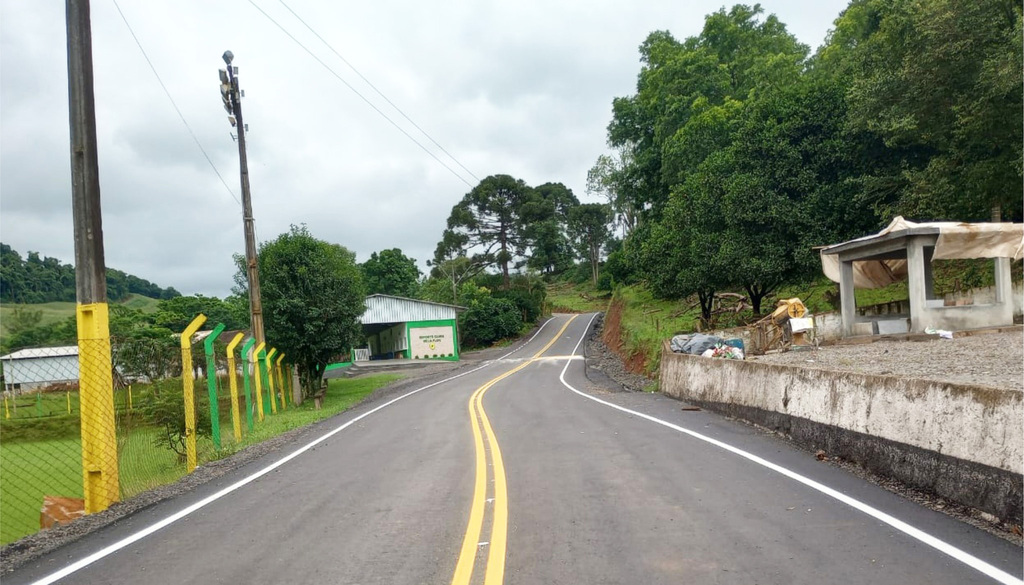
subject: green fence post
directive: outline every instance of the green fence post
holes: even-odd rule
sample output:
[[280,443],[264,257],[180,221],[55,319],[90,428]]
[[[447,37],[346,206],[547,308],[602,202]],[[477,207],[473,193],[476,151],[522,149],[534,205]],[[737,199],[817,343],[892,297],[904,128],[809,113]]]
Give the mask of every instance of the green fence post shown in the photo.
[[[260,377],[262,388],[266,388],[269,389],[269,382],[267,378],[266,359],[266,351],[263,350],[257,353],[257,360],[258,374]],[[271,405],[268,400],[263,400],[263,414],[267,415],[271,414]],[[274,396],[269,396],[272,401]]]
[[251,349],[255,344],[255,338],[251,338],[242,346],[241,355],[243,359],[243,380],[245,399],[245,404],[247,416],[247,424],[250,432],[253,430],[254,422],[250,381],[249,363],[245,358]]
[[[274,378],[273,365],[273,360],[277,352],[277,348],[270,348],[265,357],[266,365],[266,373],[269,380],[268,392],[271,399],[272,412],[276,413],[278,411],[277,404],[276,382]],[[281,409],[283,411],[283,405]]]
[[205,338],[204,345],[207,362],[207,382],[210,401],[211,430],[213,443],[216,450],[220,450],[221,446],[220,428],[219,421],[219,410],[217,396],[217,390],[216,367],[213,344],[216,339],[226,327],[223,323],[218,323],[210,334]]

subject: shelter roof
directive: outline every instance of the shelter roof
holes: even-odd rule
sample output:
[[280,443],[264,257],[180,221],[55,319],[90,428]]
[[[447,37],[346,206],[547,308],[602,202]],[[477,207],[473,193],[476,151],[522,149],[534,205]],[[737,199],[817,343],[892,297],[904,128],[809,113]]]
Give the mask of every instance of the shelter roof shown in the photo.
[[76,356],[78,355],[78,346],[59,346],[55,347],[46,347],[22,349],[6,355],[0,356],[0,360],[13,360]]
[[1024,256],[1024,224],[1012,223],[911,222],[898,215],[887,227],[878,233],[825,247],[819,250],[823,271],[833,282],[839,282],[840,255],[846,260],[854,260],[854,283],[857,288],[880,288],[907,277],[905,249],[910,240],[920,236],[935,238],[932,259],[993,258],[1007,257],[1017,261]]
[[466,311],[465,307],[390,295],[380,294],[374,294],[366,298],[366,310],[359,320],[364,325],[418,321],[454,319],[459,312]]

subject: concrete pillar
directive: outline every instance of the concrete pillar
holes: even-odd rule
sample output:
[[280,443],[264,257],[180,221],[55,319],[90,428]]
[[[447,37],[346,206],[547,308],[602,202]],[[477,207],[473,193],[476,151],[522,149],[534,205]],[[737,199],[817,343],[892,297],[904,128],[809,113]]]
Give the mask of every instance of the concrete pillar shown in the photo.
[[856,303],[854,283],[853,261],[840,261],[840,293],[842,328],[842,336],[847,337],[852,336],[856,319]]
[[927,313],[926,302],[927,298],[926,294],[925,255],[922,239],[914,238],[909,240],[907,244],[908,282],[908,297],[910,308],[910,332],[915,333],[922,333],[930,324],[925,322]]
[[935,249],[934,246],[926,246],[923,248],[924,266],[924,276],[925,298],[929,300],[936,299],[933,276],[933,271],[932,262]]
[[996,297],[994,302],[1001,307],[1001,316],[999,325],[1011,325],[1013,322],[1013,315],[1014,311],[1013,302],[1011,271],[1011,259],[1003,257],[994,259]]

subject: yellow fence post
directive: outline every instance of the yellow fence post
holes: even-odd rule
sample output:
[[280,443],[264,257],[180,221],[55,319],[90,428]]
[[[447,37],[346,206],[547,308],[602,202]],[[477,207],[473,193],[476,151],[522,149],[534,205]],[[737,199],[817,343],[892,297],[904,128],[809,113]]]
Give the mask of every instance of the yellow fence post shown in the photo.
[[6,396],[4,396],[4,403],[5,417],[6,419],[10,419],[10,412],[8,404],[8,400]]
[[282,375],[282,362],[285,356],[286,355],[282,353],[278,358],[275,363],[279,389],[281,396],[283,409],[287,409],[287,396],[285,390],[284,379]]
[[186,449],[187,473],[193,472],[197,465],[196,442],[196,420],[194,390],[194,374],[192,366],[191,345],[191,338],[207,319],[205,315],[199,314],[186,328],[181,334],[180,341],[182,356],[182,379],[185,411],[186,433]]
[[83,478],[83,491],[86,514],[103,511],[119,499],[118,455],[117,450],[108,308],[106,303],[78,304],[76,308],[79,355],[79,380]]
[[71,402],[70,395],[70,391],[67,391],[66,394],[67,408],[67,412],[69,415],[72,414]]
[[132,386],[129,383],[128,388],[128,408],[130,412],[133,408]]
[[236,365],[234,352],[235,348],[242,340],[246,335],[240,331],[227,346],[227,361],[232,412],[232,419],[235,443],[241,443],[241,424],[239,410],[239,404]]
[[266,353],[265,360],[265,364],[268,382],[269,394],[271,401],[272,410],[275,414],[277,411],[277,397],[276,393],[272,358],[276,354],[277,350],[276,348],[272,348]]
[[250,362],[253,367],[255,382],[257,402],[257,409],[259,421],[262,422],[265,416],[263,404],[262,384],[261,380],[259,355],[265,346],[265,342],[261,342],[255,347],[254,347],[250,356]]

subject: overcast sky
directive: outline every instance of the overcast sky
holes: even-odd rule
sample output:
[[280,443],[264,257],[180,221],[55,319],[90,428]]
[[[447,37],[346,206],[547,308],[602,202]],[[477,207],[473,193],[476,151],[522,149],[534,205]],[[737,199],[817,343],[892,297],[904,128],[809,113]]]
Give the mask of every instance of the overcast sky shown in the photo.
[[[253,1],[374,104],[471,184],[464,183],[388,122],[247,1],[118,0],[121,8],[184,116],[234,194],[229,193],[199,151],[153,75],[112,0],[92,0],[93,48],[106,264],[187,294],[227,295],[233,279],[232,253],[244,251],[237,153],[218,91],[222,52],[232,50],[243,90],[252,198],[259,241],[272,239],[292,225],[306,223],[314,236],[349,247],[362,262],[374,251],[397,246],[422,264],[431,256],[452,206],[477,182],[396,112],[276,0]],[[478,178],[505,172],[533,185],[561,181],[585,201],[585,174],[605,148],[613,97],[634,94],[639,65],[637,48],[651,30],[667,29],[680,39],[700,33],[704,16],[724,5],[713,1],[544,0],[415,2],[404,0],[366,2],[284,1],[406,114]],[[30,250],[73,262],[64,2],[57,0],[3,0],[0,4],[0,239],[23,254]],[[830,0],[762,1],[802,43],[818,48],[846,2]]]

